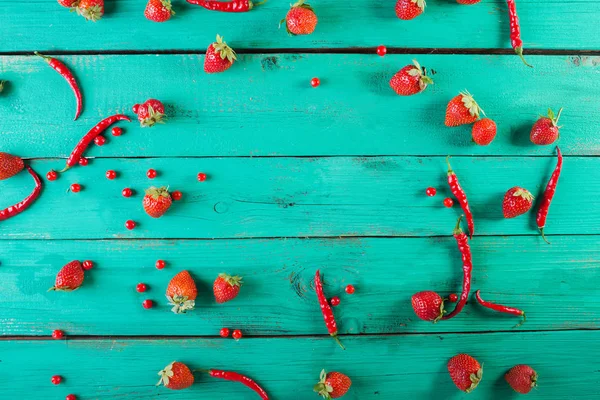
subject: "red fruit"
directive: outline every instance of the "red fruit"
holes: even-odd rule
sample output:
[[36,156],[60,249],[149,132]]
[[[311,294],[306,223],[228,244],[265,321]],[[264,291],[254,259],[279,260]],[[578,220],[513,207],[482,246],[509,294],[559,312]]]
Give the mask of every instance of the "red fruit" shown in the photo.
[[157,260],[155,265],[157,269],[161,270],[164,269],[164,268],[166,264],[164,260]]
[[136,287],[136,291],[142,293],[146,291],[147,289],[147,285],[144,283],[139,283]]
[[312,87],[318,87],[320,84],[320,79],[316,77],[314,78],[312,78],[310,83]]
[[63,339],[64,335],[64,332],[61,330],[54,330],[52,333],[52,338],[56,340],[58,340]]
[[58,175],[56,171],[52,170],[48,172],[46,176],[49,181],[53,181],[57,179]]
[[355,291],[355,287],[352,285],[347,285],[345,289],[346,293],[349,294],[353,294]]
[[184,270],[174,276],[168,285],[166,293],[169,303],[173,305],[172,311],[177,314],[184,313],[189,310],[193,310],[195,306],[195,300],[197,296],[197,288],[195,283],[188,271]]
[[[310,5],[304,2],[304,0],[299,0],[298,2],[292,5],[285,18],[287,32],[291,35],[304,35],[313,33],[317,25],[318,19],[314,11]],[[282,19],[281,23],[283,23]]]
[[404,20],[411,20],[422,14],[426,5],[425,0],[398,0],[395,7],[397,18]]
[[207,50],[204,63],[204,69],[206,73],[216,73],[223,72],[231,67],[237,58],[235,51],[224,42],[222,36],[218,35],[216,37],[216,42],[210,44]]
[[152,300],[148,299],[147,299],[143,301],[142,305],[145,309],[149,309],[153,307],[154,303]]
[[482,0],[456,0],[458,4],[469,5],[475,4],[480,2]]
[[164,22],[170,19],[172,15],[175,15],[175,13],[172,9],[170,0],[149,0],[146,6],[144,14],[148,20],[156,22]]
[[440,320],[444,313],[443,301],[440,295],[432,291],[424,291],[414,294],[411,299],[412,306],[416,315],[421,319],[427,321],[436,322]]
[[81,191],[81,185],[76,183],[75,183],[70,186],[70,191],[77,193]]
[[157,385],[157,386],[162,384],[169,389],[178,390],[184,389],[190,387],[194,382],[194,377],[192,371],[184,364],[180,362],[173,362],[160,371],[159,374],[161,378]]
[[89,270],[93,268],[93,262],[89,260],[85,260],[82,264],[82,268],[85,270]]
[[479,115],[483,112],[473,98],[468,92],[462,92],[452,99],[448,104],[446,114],[445,125],[449,127],[453,127],[472,123],[479,119]]
[[426,195],[430,197],[431,197],[435,196],[437,192],[435,188],[431,187],[428,187],[426,190]]
[[220,331],[220,336],[224,338],[227,338],[230,334],[230,330],[227,328],[222,328]]
[[72,291],[78,289],[84,281],[84,271],[81,262],[76,260],[70,262],[61,268],[56,277],[55,285],[48,290],[50,291],[54,290],[59,291]]
[[433,84],[433,80],[426,75],[426,69],[421,67],[419,63],[415,60],[413,60],[414,65],[408,65],[404,67],[393,76],[390,81],[390,86],[397,94],[405,96],[413,95],[422,92],[426,88],[428,84]]
[[339,297],[335,296],[331,298],[330,301],[331,306],[336,307],[340,304],[341,301]]
[[562,112],[562,107],[556,116],[550,108],[548,111],[548,117],[541,117],[534,125],[530,133],[530,139],[532,143],[539,145],[548,145],[554,143],[559,137],[559,130],[558,121]]
[[106,178],[110,180],[112,180],[116,178],[116,172],[113,170],[108,170],[106,173]]
[[513,218],[523,214],[531,209],[534,197],[530,192],[523,188],[519,187],[513,187],[506,192],[502,205],[504,218]]
[[215,298],[218,303],[223,303],[229,301],[233,299],[238,295],[243,282],[242,281],[242,277],[238,276],[231,276],[225,273],[220,273],[214,282],[213,286],[213,290]]
[[0,180],[7,179],[15,175],[24,169],[24,164],[23,160],[19,157],[11,155],[7,153],[0,152]]
[[135,228],[136,224],[133,220],[127,220],[125,224],[125,227],[129,230],[131,230]]
[[104,0],[80,0],[78,5],[76,8],[77,13],[85,18],[94,22],[98,21],[104,14]]
[[313,390],[326,399],[332,399],[344,396],[348,391],[352,383],[350,378],[344,374],[337,372],[326,373],[323,369],[320,375],[320,381],[314,386]]
[[162,216],[170,207],[172,203],[171,197],[166,187],[157,188],[155,187],[151,187],[145,191],[145,195],[143,199],[143,208],[147,214],[154,218],[158,218]]
[[208,176],[204,173],[198,173],[197,177],[198,181],[202,182],[206,181],[207,177]]
[[130,188],[126,188],[122,190],[122,195],[127,198],[132,196],[133,193],[131,189]]
[[505,375],[505,379],[510,386],[517,392],[522,394],[526,394],[530,392],[532,388],[537,386],[538,375],[534,369],[527,365],[516,365],[508,371]]
[[449,198],[445,198],[443,202],[444,206],[448,208],[451,208],[453,205],[453,199]]
[[81,166],[87,166],[89,162],[89,160],[87,158],[83,157],[81,157],[78,162]]
[[171,193],[171,196],[173,200],[177,201],[181,200],[182,196],[182,193],[179,191],[175,191]]
[[158,123],[165,123],[166,116],[165,112],[165,108],[162,102],[158,100],[154,99],[149,99],[142,104],[135,104],[133,107],[133,112],[137,115],[140,122],[141,127],[151,127]]
[[458,301],[458,297],[455,293],[449,295],[449,301],[453,303],[457,302]]
[[492,120],[488,118],[484,118],[475,122],[472,128],[472,138],[475,143],[483,146],[488,145],[492,142],[495,137],[497,132],[497,128],[496,123]]
[[55,385],[57,385],[61,383],[62,381],[62,377],[58,375],[56,375],[51,377],[51,383]]
[[104,145],[106,141],[105,137],[101,136],[98,136],[94,138],[94,140],[95,144],[99,146],[103,146]]
[[122,128],[118,127],[113,127],[111,131],[112,135],[115,136],[121,136],[123,132]]
[[243,335],[242,334],[241,330],[234,330],[232,334],[232,336],[236,341],[241,339]]
[[58,0],[58,2],[61,6],[65,7],[70,8],[76,5],[76,3],[80,0]]
[[74,394],[70,394],[66,396],[66,400],[77,400],[77,398]]
[[451,378],[455,385],[461,390],[468,393],[475,389],[481,380],[483,372],[482,368],[478,362],[472,357],[466,354],[460,354],[451,358],[448,363],[448,369]]
[[149,169],[147,172],[147,176],[149,179],[153,179],[157,176],[157,172],[153,169]]
[[377,47],[376,51],[379,56],[385,56],[387,52],[387,48],[385,46],[381,45]]

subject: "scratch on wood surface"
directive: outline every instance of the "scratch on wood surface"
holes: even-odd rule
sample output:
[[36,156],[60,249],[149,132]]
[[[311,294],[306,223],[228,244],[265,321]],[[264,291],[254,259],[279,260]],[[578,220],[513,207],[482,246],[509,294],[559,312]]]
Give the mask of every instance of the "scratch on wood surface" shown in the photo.
[[596,56],[573,56],[568,58],[569,62],[578,67],[580,66],[587,67],[594,67],[600,65],[600,57]]

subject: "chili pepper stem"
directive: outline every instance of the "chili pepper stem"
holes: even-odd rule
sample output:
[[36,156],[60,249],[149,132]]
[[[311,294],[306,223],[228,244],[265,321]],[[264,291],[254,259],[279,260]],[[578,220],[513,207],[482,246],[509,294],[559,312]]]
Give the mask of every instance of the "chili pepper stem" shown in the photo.
[[521,47],[516,47],[515,49],[515,53],[520,57],[524,64],[528,66],[529,67],[533,68],[533,66],[526,61],[523,54],[523,48]]
[[544,241],[548,244],[551,244],[547,239],[545,236],[544,232],[544,228],[543,227],[539,229],[542,237]]
[[34,54],[40,57],[42,57],[48,64],[50,61],[51,57],[47,56],[44,55],[36,51],[35,50]]
[[67,165],[66,167],[61,170],[55,172],[59,173],[62,173],[68,170],[69,168],[70,170],[70,166]]
[[458,219],[455,227],[453,233],[455,235],[462,233],[462,229],[460,228],[460,224],[462,219],[464,215],[460,215]]
[[331,335],[332,337],[336,342],[342,349],[343,350],[345,350],[346,349],[344,345],[341,342],[337,335]]
[[526,315],[523,311],[522,317],[523,315],[523,319],[519,324],[515,325],[514,329],[519,327],[525,323],[527,319],[526,320]]
[[449,157],[449,154],[446,158],[446,160],[448,167],[448,174],[452,174],[454,173],[449,162],[450,155]]
[[268,1],[266,0],[262,0],[264,1],[256,2],[257,3],[251,2],[251,7],[249,8],[253,8],[253,7],[262,5],[266,3]]

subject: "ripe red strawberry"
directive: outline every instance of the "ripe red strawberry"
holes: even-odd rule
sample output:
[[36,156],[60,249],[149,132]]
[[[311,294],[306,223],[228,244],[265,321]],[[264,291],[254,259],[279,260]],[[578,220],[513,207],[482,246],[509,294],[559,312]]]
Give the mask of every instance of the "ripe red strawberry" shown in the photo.
[[214,282],[213,286],[213,290],[215,298],[218,303],[223,303],[231,300],[235,298],[238,294],[240,290],[242,283],[242,278],[239,276],[231,276],[225,273],[221,273]]
[[413,308],[417,316],[421,319],[427,321],[436,322],[440,320],[444,313],[444,305],[441,296],[435,292],[431,291],[422,291],[413,295],[411,299]]
[[322,369],[320,376],[320,381],[312,389],[325,399],[333,399],[342,397],[347,393],[352,383],[349,377],[339,372],[333,372],[327,373]]
[[77,6],[76,10],[78,14],[82,16],[88,20],[95,22],[101,19],[104,14],[104,0],[80,0]]
[[223,72],[231,67],[237,58],[235,51],[224,42],[222,36],[218,35],[216,37],[216,41],[209,46],[206,53],[204,64],[204,70],[208,73],[216,73]]
[[156,386],[163,384],[165,387],[174,390],[181,390],[190,387],[194,382],[194,376],[191,370],[183,363],[174,361],[158,373],[160,379]]
[[419,63],[415,60],[413,60],[414,65],[408,65],[404,67],[393,76],[390,81],[390,86],[397,94],[405,96],[413,95],[422,92],[426,88],[428,84],[433,84],[433,80],[426,75],[426,69],[421,67]]
[[61,6],[69,8],[78,6],[77,5],[79,0],[58,0],[58,2]]
[[447,366],[452,380],[457,387],[461,390],[468,393],[475,389],[481,380],[482,378],[483,370],[477,360],[466,354],[458,354],[450,359]]
[[148,20],[156,22],[164,22],[170,19],[172,15],[175,15],[175,13],[172,9],[171,0],[149,0],[146,6],[144,14]]
[[137,114],[139,122],[142,127],[151,127],[158,123],[165,123],[166,116],[165,112],[165,108],[162,102],[158,100],[154,99],[149,99],[142,104],[135,104],[133,107],[133,112]]
[[513,187],[506,192],[502,205],[504,218],[514,218],[527,212],[531,209],[534,197],[530,192],[523,188],[519,187]]
[[406,20],[411,20],[422,14],[425,8],[426,4],[425,0],[397,0],[395,8],[396,14],[399,19]]
[[496,123],[492,120],[488,118],[484,118],[475,122],[472,128],[472,138],[475,143],[479,145],[485,146],[491,143],[495,137],[497,132],[497,128]]
[[526,394],[530,392],[532,388],[537,387],[537,382],[538,376],[535,370],[529,366],[525,365],[516,365],[508,371],[505,375],[505,379],[510,386],[517,392],[522,394]]
[[72,291],[78,289],[82,284],[84,280],[84,270],[80,261],[75,260],[70,262],[61,268],[56,277],[55,286],[51,287],[48,291]]
[[167,298],[173,306],[172,311],[177,314],[184,313],[189,310],[193,310],[195,306],[195,300],[197,296],[197,288],[192,276],[185,269],[174,276],[168,285],[166,293]]
[[548,145],[554,143],[559,137],[559,130],[558,121],[562,112],[562,107],[556,116],[550,108],[548,111],[548,117],[540,117],[533,126],[529,136],[532,143],[539,145]]
[[151,187],[145,191],[145,195],[143,199],[143,205],[145,212],[149,215],[154,218],[158,218],[162,216],[170,207],[172,203],[171,197],[166,187],[157,188],[155,187]]
[[482,0],[457,0],[457,3],[465,5],[470,5],[475,4],[480,2]]
[[312,7],[303,0],[299,0],[298,2],[292,5],[285,18],[281,21],[280,26],[285,20],[287,32],[291,35],[305,35],[313,33],[317,25],[318,19]]
[[471,94],[467,92],[461,92],[458,96],[454,97],[448,104],[446,112],[445,126],[453,127],[472,123],[479,119],[479,114],[483,112],[475,101]]
[[24,169],[24,162],[20,157],[9,154],[8,153],[0,152],[0,180],[7,179],[15,175]]

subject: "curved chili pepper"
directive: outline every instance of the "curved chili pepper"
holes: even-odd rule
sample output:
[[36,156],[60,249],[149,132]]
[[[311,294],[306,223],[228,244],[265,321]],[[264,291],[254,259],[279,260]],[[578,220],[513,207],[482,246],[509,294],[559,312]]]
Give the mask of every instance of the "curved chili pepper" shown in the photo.
[[207,9],[215,11],[228,12],[246,12],[251,10],[254,6],[264,4],[266,0],[258,3],[254,3],[249,0],[217,1],[219,0],[187,0],[188,3],[201,6]]
[[131,123],[131,119],[127,116],[122,114],[117,114],[104,119],[95,126],[81,139],[72,152],[67,161],[66,166],[63,170],[57,172],[61,173],[78,164],[79,160],[89,145],[94,139],[96,137],[103,133],[109,126],[118,121],[125,120]]
[[217,370],[212,369],[207,371],[210,376],[214,378],[222,379],[241,383],[254,391],[264,400],[269,400],[268,395],[264,389],[258,385],[255,381],[248,377],[238,373],[230,371]]
[[544,229],[546,222],[548,211],[555,193],[557,184],[561,173],[562,169],[563,158],[560,150],[558,146],[556,147],[557,151],[558,159],[556,167],[552,174],[550,179],[547,184],[545,191],[538,210],[537,219],[537,225],[543,238],[549,245],[550,243],[546,238],[544,234]]
[[315,284],[315,289],[321,309],[326,326],[330,335],[339,345],[344,351],[346,349],[341,342],[338,337],[338,333],[337,326],[333,312],[324,294],[323,289],[322,283],[319,270],[317,269],[314,282]]
[[472,213],[465,193],[460,184],[456,175],[452,169],[449,162],[449,155],[446,159],[448,166],[448,178],[447,178],[450,189],[452,193],[458,200],[465,215],[469,231],[470,237],[472,239],[474,232],[474,222]]
[[73,91],[75,95],[77,104],[76,113],[74,120],[77,120],[81,112],[82,108],[82,95],[79,87],[72,73],[66,65],[57,59],[43,55],[36,51],[35,54],[41,57],[56,71],[68,82]]
[[453,232],[453,235],[457,242],[459,250],[462,256],[463,268],[463,289],[459,300],[454,310],[450,313],[442,317],[442,320],[450,319],[459,314],[466,304],[468,299],[471,286],[472,262],[472,257],[467,235],[464,233],[460,227],[462,216],[458,218],[457,224]]
[[515,0],[507,0],[509,14],[510,28],[510,33],[511,45],[517,54],[527,66],[532,67],[525,59],[523,55],[523,42],[521,38],[519,18],[516,9],[516,4]]
[[3,210],[0,210],[0,220],[5,220],[9,218],[17,215],[29,208],[38,197],[41,192],[42,187],[42,183],[38,175],[33,170],[30,166],[26,166],[27,170],[33,178],[35,182],[35,187],[31,193],[24,199],[20,202]]
[[526,321],[526,317],[525,312],[519,309],[502,305],[489,302],[482,299],[480,295],[480,290],[475,291],[475,296],[479,304],[487,308],[500,312],[519,316],[523,316],[523,321],[517,325],[517,327],[521,325]]

